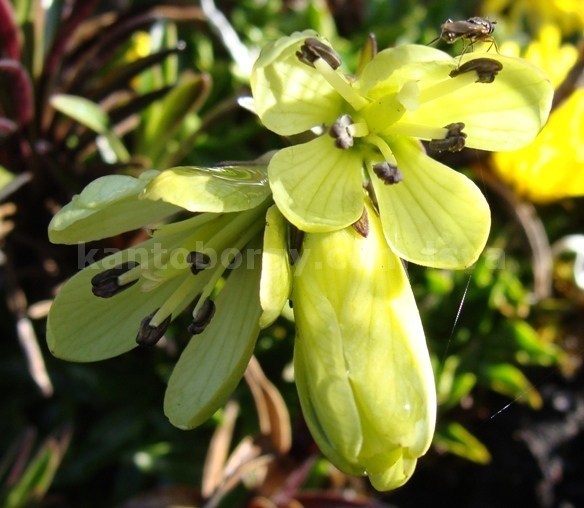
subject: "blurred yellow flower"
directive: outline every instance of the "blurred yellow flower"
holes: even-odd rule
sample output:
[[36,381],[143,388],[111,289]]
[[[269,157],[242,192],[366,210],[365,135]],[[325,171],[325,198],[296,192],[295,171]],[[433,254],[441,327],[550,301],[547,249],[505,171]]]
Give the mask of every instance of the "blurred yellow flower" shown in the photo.
[[[517,193],[535,202],[544,203],[566,197],[584,195],[584,90],[580,89],[575,91],[553,111],[547,124],[533,142],[520,150],[496,153],[493,157],[495,171],[505,181],[514,188]],[[528,47],[524,57],[548,73],[556,89],[577,59],[577,49],[569,44],[561,45],[561,34],[555,25],[547,25],[540,30],[539,38]],[[502,53],[513,53],[515,48],[502,46]]]
[[126,55],[127,60],[132,61],[136,60],[140,58],[144,58],[152,53],[152,43],[151,36],[148,32],[144,31],[138,31],[130,39],[131,43],[130,47]]
[[513,23],[520,24],[525,17],[533,27],[538,28],[543,24],[552,23],[557,25],[564,34],[571,34],[579,30],[584,29],[584,0],[485,0],[483,3],[483,13],[496,19],[496,15],[502,15],[504,12]]

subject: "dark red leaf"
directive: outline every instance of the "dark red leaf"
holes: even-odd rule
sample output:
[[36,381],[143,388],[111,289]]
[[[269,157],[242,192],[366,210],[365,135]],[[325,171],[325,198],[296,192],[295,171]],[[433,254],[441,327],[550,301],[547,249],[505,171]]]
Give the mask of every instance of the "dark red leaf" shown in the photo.
[[34,100],[32,83],[28,74],[22,65],[18,61],[5,59],[0,61],[0,76],[3,102],[2,106],[5,112],[5,115],[13,120],[21,127],[29,123],[33,117],[34,111]]
[[21,52],[20,35],[19,29],[16,23],[13,10],[9,0],[0,0],[0,48],[3,54],[2,57],[16,60],[20,59]]

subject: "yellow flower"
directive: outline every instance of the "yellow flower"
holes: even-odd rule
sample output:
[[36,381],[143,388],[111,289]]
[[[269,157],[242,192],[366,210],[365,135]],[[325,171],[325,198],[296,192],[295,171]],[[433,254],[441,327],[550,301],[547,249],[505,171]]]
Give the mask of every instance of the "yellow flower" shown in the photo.
[[[125,175],[108,175],[92,182],[55,215],[49,227],[49,239],[56,243],[73,244],[100,239],[178,216],[178,220],[160,225],[152,231],[150,239],[96,261],[97,249],[90,249],[80,261],[91,263],[66,283],[53,302],[47,322],[47,343],[52,354],[61,359],[81,362],[96,361],[117,356],[139,346],[152,346],[162,338],[173,321],[188,309],[192,318],[185,331],[198,338],[188,342],[170,376],[164,402],[165,412],[172,424],[180,428],[192,428],[204,422],[223,404],[238,384],[253,352],[261,322],[265,327],[278,316],[287,298],[290,284],[287,270],[276,254],[283,251],[282,222],[272,208],[267,177],[267,164],[260,159],[245,164],[229,163],[214,167],[177,167],[161,172],[150,170],[135,178]],[[268,221],[265,235],[268,256],[260,263],[262,232]]]
[[541,71],[522,59],[490,53],[488,58],[474,52],[456,60],[438,49],[417,45],[404,45],[380,51],[363,68],[357,77],[344,74],[339,57],[327,41],[311,30],[276,40],[264,48],[252,71],[251,85],[256,113],[267,128],[285,137],[310,131],[316,136],[308,142],[280,149],[269,162],[268,175],[274,201],[283,215],[300,230],[312,233],[330,232],[347,227],[359,219],[363,211],[366,187],[375,194],[385,237],[393,252],[410,262],[440,268],[464,268],[475,262],[487,239],[490,226],[489,207],[477,186],[464,176],[428,156],[419,141],[424,139],[441,150],[458,151],[464,146],[486,150],[516,149],[531,141],[547,119],[553,91],[548,79]]
[[[533,142],[521,149],[510,152],[501,152],[494,155],[494,168],[500,177],[515,189],[517,193],[535,202],[543,203],[567,197],[584,195],[584,90],[580,90],[574,92],[553,111],[547,124]],[[561,45],[561,37],[557,27],[549,25],[541,29],[538,40],[531,44],[526,52],[526,58],[546,71],[555,87],[560,84],[578,57],[576,48],[567,44]]]
[[491,16],[507,12],[509,17],[513,21],[518,24],[522,22],[522,18],[526,18],[532,26],[538,27],[543,23],[553,23],[558,25],[564,34],[570,34],[580,30],[584,29],[584,2],[581,0],[486,0],[483,4],[483,13]]

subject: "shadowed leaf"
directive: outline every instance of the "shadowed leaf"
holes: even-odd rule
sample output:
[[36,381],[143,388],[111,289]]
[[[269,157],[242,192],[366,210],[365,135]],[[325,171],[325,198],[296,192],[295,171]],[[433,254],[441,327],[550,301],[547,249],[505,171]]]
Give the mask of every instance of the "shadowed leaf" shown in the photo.
[[1,95],[2,105],[7,110],[14,121],[20,126],[26,125],[33,118],[34,110],[33,87],[29,75],[23,66],[18,62],[14,60],[0,60]]

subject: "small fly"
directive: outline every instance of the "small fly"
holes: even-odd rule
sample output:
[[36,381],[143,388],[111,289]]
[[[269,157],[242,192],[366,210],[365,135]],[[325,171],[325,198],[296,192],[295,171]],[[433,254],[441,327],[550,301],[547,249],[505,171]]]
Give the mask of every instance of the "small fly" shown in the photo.
[[441,26],[441,32],[439,36],[430,43],[431,44],[439,40],[442,40],[451,45],[460,39],[468,43],[463,50],[462,55],[473,45],[477,42],[490,42],[498,50],[495,40],[492,35],[495,29],[496,21],[492,21],[479,17],[472,17],[466,20],[459,20],[455,21],[451,19],[447,19]]

